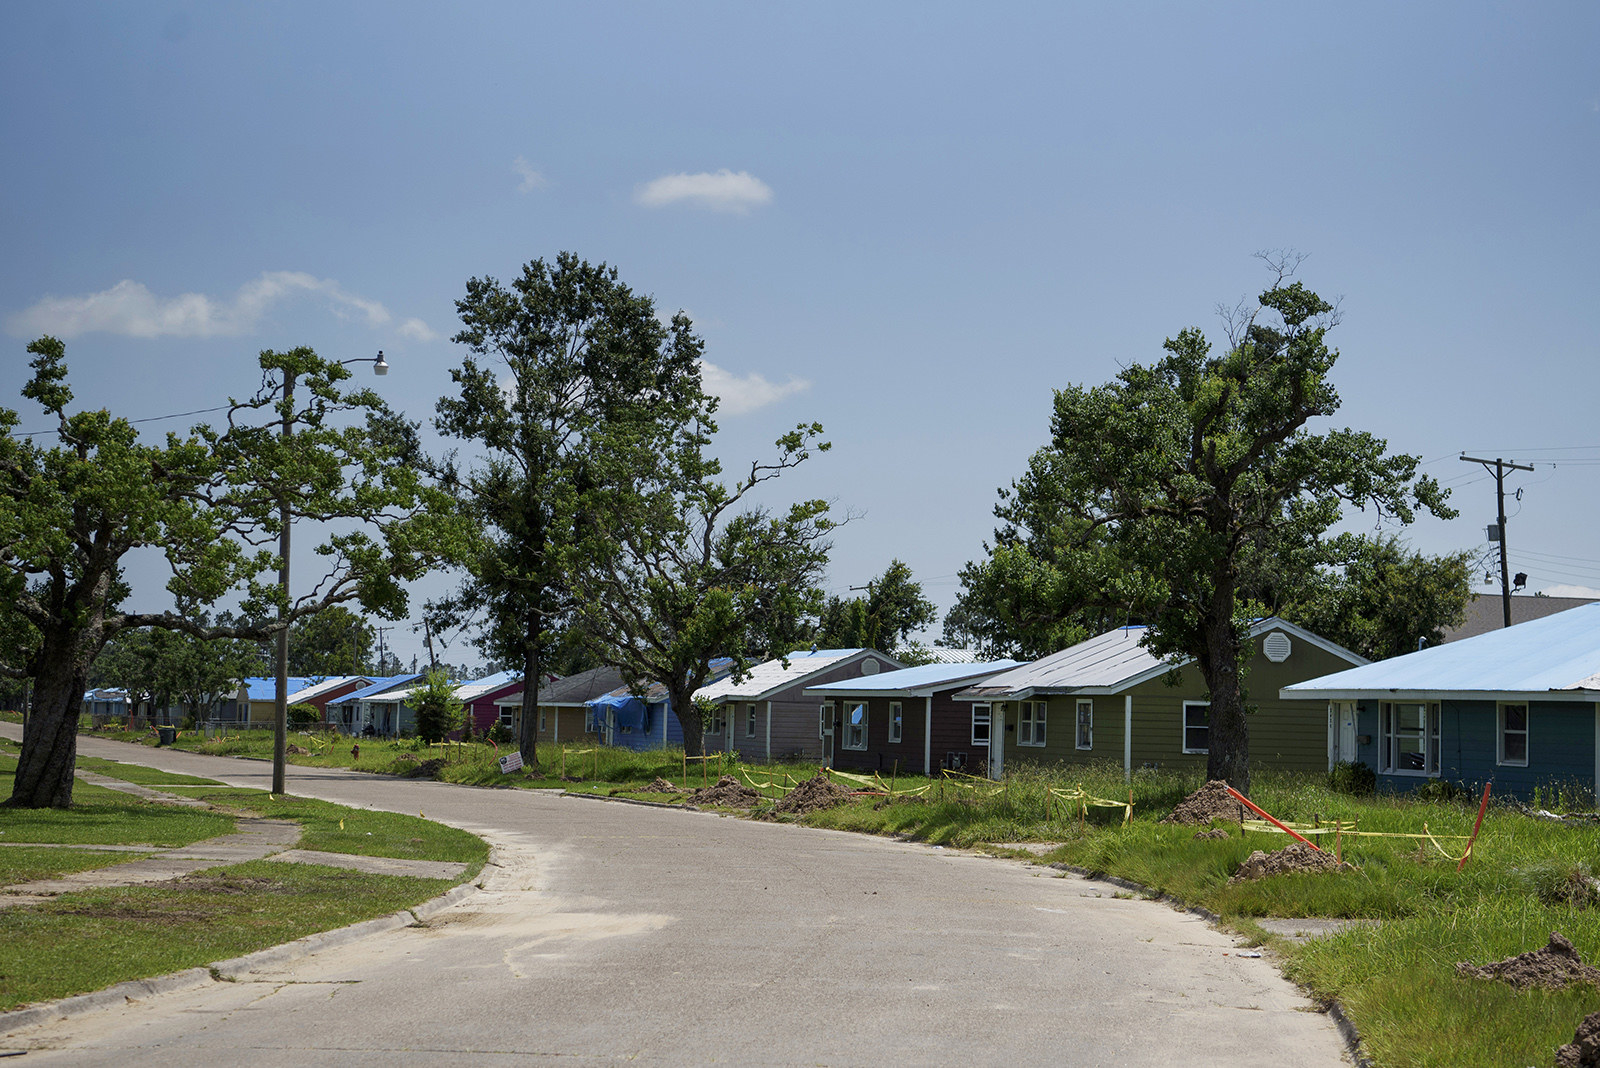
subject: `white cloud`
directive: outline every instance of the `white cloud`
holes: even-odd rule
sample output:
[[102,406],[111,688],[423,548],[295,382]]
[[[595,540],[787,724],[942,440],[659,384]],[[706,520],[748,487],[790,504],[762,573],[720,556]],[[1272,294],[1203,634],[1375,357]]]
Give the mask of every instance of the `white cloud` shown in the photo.
[[8,330],[15,335],[50,334],[67,339],[93,331],[141,338],[238,336],[249,332],[274,303],[303,292],[318,295],[341,317],[360,316],[371,326],[381,326],[390,320],[390,312],[380,303],[346,292],[333,280],[319,279],[305,272],[265,272],[229,297],[215,298],[199,293],[186,293],[170,298],[157,297],[143,284],[127,279],[104,291],[76,297],[46,297],[8,319]]
[[745,414],[810,388],[809,380],[791,377],[787,382],[781,384],[773,383],[754,371],[741,378],[710,362],[701,360],[702,379],[706,391],[720,398],[719,412],[731,415]]
[[398,327],[398,332],[404,337],[421,342],[430,342],[438,339],[440,335],[419,318],[408,318]]
[[526,158],[519,155],[514,161],[512,167],[513,171],[520,176],[521,180],[518,186],[518,192],[528,193],[547,184],[545,177],[528,162]]
[[744,213],[755,207],[767,204],[772,200],[773,192],[768,185],[746,171],[734,172],[724,169],[714,173],[680,174],[663,175],[639,187],[635,195],[636,202],[642,206],[655,207],[684,203],[713,210]]

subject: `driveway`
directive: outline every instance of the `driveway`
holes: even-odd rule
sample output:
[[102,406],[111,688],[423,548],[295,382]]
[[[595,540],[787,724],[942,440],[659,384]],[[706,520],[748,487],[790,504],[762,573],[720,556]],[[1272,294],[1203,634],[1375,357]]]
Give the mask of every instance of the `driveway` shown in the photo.
[[[291,766],[290,791],[359,807],[416,813],[476,832],[494,842],[504,863],[481,876],[486,889],[419,927],[390,932],[223,983],[24,1030],[0,1038],[0,1047],[28,1049],[27,1064],[119,1065],[506,1064],[559,1059],[564,1064],[884,1065],[888,1064],[1330,1066],[1349,1063],[1335,1028],[1264,959],[1238,957],[1232,938],[1164,905],[1118,897],[1116,887],[1022,864],[872,837],[524,791],[496,791]],[[266,789],[269,765],[83,739],[80,751]]]

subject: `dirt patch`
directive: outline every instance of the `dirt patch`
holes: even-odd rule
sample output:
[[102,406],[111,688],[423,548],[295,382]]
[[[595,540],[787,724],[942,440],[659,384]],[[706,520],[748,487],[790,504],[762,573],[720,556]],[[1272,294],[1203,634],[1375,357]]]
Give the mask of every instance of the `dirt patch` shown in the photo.
[[1555,1060],[1555,1068],[1600,1068],[1600,1011],[1586,1017],[1577,1028],[1573,1042],[1558,1049]]
[[404,777],[411,778],[435,778],[437,774],[448,762],[442,758],[436,758],[418,763],[415,767],[410,768],[403,773]]
[[753,807],[762,800],[762,796],[755,790],[729,775],[723,775],[715,785],[695,790],[689,795],[688,800],[691,804],[743,808]]
[[1294,842],[1275,852],[1255,851],[1243,863],[1228,882],[1235,883],[1255,880],[1275,875],[1297,873],[1343,872],[1355,870],[1352,864],[1338,862],[1331,853],[1317,850],[1301,842]]
[[774,812],[788,814],[802,814],[830,808],[849,800],[852,793],[847,789],[821,773],[800,783],[775,805]]
[[1232,836],[1228,830],[1223,828],[1216,828],[1209,830],[1204,830],[1196,832],[1193,837],[1198,840],[1223,840],[1230,839]]
[[1572,943],[1558,933],[1552,932],[1549,942],[1545,947],[1479,967],[1463,961],[1454,965],[1459,976],[1501,981],[1520,989],[1535,987],[1557,989],[1580,983],[1600,986],[1600,970],[1584,963]]
[[1166,817],[1162,819],[1161,823],[1203,825],[1219,820],[1242,822],[1245,810],[1242,804],[1229,793],[1226,782],[1220,780],[1211,780],[1186,798]]
[[290,744],[286,746],[286,753],[293,755],[310,755],[310,750],[295,744]]
[[679,794],[688,792],[687,788],[680,787],[658,776],[645,786],[641,788],[639,792],[652,793]]

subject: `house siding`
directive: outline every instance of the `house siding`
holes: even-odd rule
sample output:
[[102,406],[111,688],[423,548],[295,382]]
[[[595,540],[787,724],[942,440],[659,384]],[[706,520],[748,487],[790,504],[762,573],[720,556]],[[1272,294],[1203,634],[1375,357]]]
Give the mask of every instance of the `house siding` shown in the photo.
[[[730,699],[723,701],[725,723],[723,733],[705,735],[705,745],[708,751],[735,751],[744,759],[754,761],[781,760],[820,761],[824,754],[819,728],[819,710],[824,699],[804,697],[802,692],[808,687],[860,677],[865,659],[877,660],[880,672],[896,670],[896,664],[874,654],[866,658],[849,660],[796,680],[770,697],[771,733],[770,758],[767,747],[768,701],[758,701],[758,719],[756,737],[745,736],[743,717],[749,699]],[[835,760],[839,752],[837,735],[835,741]]]
[[[1530,799],[1535,788],[1575,784],[1593,794],[1595,786],[1597,739],[1595,704],[1587,702],[1528,701],[1528,766],[1498,764],[1498,701],[1447,698],[1436,702],[1440,711],[1440,752],[1438,776],[1383,773],[1380,700],[1366,699],[1357,703],[1357,759],[1376,771],[1381,788],[1407,793],[1437,778],[1476,793],[1489,781],[1494,794]],[[1369,740],[1360,745],[1360,736]]]
[[[926,699],[921,697],[876,697],[869,699],[854,697],[834,698],[841,709],[863,702],[868,705],[868,729],[865,750],[846,749],[843,744],[843,712],[840,717],[841,731],[835,753],[834,766],[843,770],[892,774],[919,774],[923,772]],[[898,701],[902,710],[902,740],[894,743],[889,740],[890,704]],[[947,705],[953,689],[942,695]],[[934,760],[936,765],[940,758],[936,753]]]

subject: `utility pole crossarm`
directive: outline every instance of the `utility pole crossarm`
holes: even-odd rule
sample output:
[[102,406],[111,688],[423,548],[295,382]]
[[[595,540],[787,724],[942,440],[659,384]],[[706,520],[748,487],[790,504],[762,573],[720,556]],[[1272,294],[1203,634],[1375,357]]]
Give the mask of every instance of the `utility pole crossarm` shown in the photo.
[[1491,460],[1461,455],[1460,460],[1480,464],[1495,477],[1497,492],[1497,529],[1500,554],[1501,588],[1503,616],[1503,628],[1512,626],[1511,617],[1510,586],[1508,568],[1508,555],[1506,545],[1506,518],[1504,508],[1504,478],[1507,470],[1534,471],[1533,465],[1518,464],[1498,458]]

